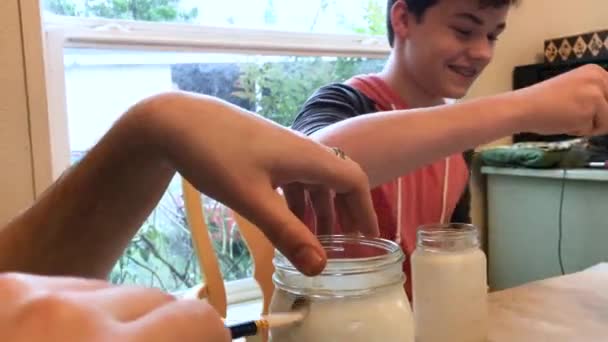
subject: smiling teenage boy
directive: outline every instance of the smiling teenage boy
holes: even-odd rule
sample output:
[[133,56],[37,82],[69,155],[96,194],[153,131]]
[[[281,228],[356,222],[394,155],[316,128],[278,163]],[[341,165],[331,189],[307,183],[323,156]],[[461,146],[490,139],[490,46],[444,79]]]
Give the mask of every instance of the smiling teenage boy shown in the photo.
[[[387,8],[388,39],[393,49],[381,73],[353,77],[342,84],[330,84],[318,90],[305,102],[292,127],[329,146],[338,146],[362,166],[369,176],[375,208],[382,237],[399,242],[408,258],[404,264],[404,270],[409,279],[410,272],[409,257],[415,248],[417,227],[423,224],[443,222],[469,222],[468,167],[461,152],[487,142],[521,131],[592,133],[595,127],[581,127],[585,115],[596,115],[606,109],[607,75],[600,67],[588,66],[531,88],[445,106],[444,98],[463,98],[475,80],[492,59],[497,39],[506,27],[507,14],[517,0],[389,0]],[[311,205],[302,198],[294,198],[287,194],[289,205],[315,229],[313,221],[333,220],[333,215],[319,212],[312,216]],[[417,146],[425,146],[425,150],[412,150],[414,140]],[[325,201],[310,194],[312,203]],[[411,299],[411,283],[408,279],[406,290]],[[585,101],[593,101],[591,106],[579,107]],[[337,220],[334,233],[341,231]]]

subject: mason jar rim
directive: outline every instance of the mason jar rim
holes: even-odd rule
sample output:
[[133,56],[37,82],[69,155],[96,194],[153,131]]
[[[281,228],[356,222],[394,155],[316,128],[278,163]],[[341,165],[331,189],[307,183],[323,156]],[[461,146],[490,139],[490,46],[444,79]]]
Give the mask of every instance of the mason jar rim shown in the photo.
[[[396,243],[390,240],[380,238],[349,235],[319,235],[317,237],[321,245],[328,254],[343,252],[340,246],[348,246],[348,244],[355,244],[359,246],[364,246],[373,249],[382,254],[364,257],[328,257],[326,266],[318,276],[331,275],[347,275],[364,273],[377,270],[394,264],[398,262],[402,262],[405,258],[400,246]],[[273,262],[276,269],[291,272],[298,272],[288,259],[277,250]]]
[[[317,237],[329,256],[326,266],[319,275],[312,277],[305,276],[296,269],[284,256],[277,252],[273,261],[275,268],[273,280],[276,287],[293,295],[305,296],[311,298],[331,298],[361,296],[369,295],[381,289],[396,286],[401,286],[406,279],[402,269],[402,262],[405,257],[399,245],[394,242],[385,239],[346,235],[327,235]],[[363,255],[358,255],[359,251]]]
[[449,223],[445,224],[428,224],[420,226],[417,231],[417,239],[416,244],[420,247],[424,247],[428,245],[432,246],[439,242],[454,243],[465,240],[469,242],[467,245],[475,246],[479,246],[479,230],[475,225],[466,223]]

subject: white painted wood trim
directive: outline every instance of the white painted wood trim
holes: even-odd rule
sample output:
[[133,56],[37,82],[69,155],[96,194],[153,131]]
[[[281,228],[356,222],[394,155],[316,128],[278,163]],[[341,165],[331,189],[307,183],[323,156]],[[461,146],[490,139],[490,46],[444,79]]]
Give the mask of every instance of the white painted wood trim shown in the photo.
[[57,93],[56,88],[61,82],[53,78],[47,78],[47,68],[45,64],[45,49],[39,1],[19,0],[26,81],[26,87],[28,106],[33,175],[33,184],[35,196],[39,196],[58,176],[65,166],[66,158],[70,156],[64,140],[67,135],[67,127],[63,127],[63,123],[54,120],[50,105],[54,106],[56,101],[64,97],[64,91]]
[[55,181],[70,164],[70,155],[66,90],[64,59],[64,51],[65,40],[62,30],[55,31],[51,30],[45,32],[46,90],[47,98],[48,102],[47,119],[49,123],[47,133],[51,154],[50,181]]
[[384,37],[377,36],[353,35],[319,34],[246,29],[226,28],[184,24],[150,23],[121,20],[85,19],[66,17],[53,17],[45,21],[45,28],[63,28],[67,47],[88,47],[123,48],[127,47],[143,49],[201,52],[229,52],[292,55],[337,56],[355,56],[375,58],[387,57],[390,52],[390,48]]
[[44,186],[50,184],[52,163],[50,157],[51,157],[48,116],[46,93],[46,83],[44,60],[44,51],[39,3],[35,1],[19,0],[23,50],[24,54],[24,68],[26,79],[26,88],[32,161],[33,175],[33,185],[35,197],[39,194]]

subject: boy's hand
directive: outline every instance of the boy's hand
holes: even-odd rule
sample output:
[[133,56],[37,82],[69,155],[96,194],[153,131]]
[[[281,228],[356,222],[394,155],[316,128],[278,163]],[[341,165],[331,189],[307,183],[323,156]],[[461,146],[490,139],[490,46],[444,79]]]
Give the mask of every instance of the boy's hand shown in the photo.
[[531,131],[542,134],[559,134],[563,133],[580,136],[588,136],[608,133],[608,72],[596,64],[589,64],[530,87],[513,92],[526,107],[526,114],[524,127],[528,127]]

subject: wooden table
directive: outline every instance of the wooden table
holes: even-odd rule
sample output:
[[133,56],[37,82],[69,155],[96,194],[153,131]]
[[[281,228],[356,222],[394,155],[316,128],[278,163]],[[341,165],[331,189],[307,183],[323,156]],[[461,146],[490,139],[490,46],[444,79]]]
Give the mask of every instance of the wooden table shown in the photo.
[[[531,283],[519,287],[491,293],[489,297],[490,309],[490,323],[489,342],[591,342],[608,342],[608,263],[604,263],[581,272]],[[261,303],[256,303],[248,313],[247,318],[257,317],[260,311]],[[246,341],[262,341],[261,337],[249,338]]]
[[491,293],[489,297],[490,307],[490,324],[489,341],[496,342],[532,342],[549,341],[553,342],[564,341],[580,342],[597,341],[608,342],[608,263],[603,263],[581,272],[531,283],[511,289]]

